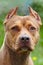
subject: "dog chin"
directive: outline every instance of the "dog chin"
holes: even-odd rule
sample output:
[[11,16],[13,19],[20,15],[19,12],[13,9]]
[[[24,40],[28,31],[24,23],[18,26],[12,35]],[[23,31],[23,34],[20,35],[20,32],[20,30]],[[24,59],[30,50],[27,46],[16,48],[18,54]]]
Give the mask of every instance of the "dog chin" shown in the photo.
[[27,47],[22,47],[18,49],[17,52],[20,53],[24,53],[31,52],[33,50],[31,48]]

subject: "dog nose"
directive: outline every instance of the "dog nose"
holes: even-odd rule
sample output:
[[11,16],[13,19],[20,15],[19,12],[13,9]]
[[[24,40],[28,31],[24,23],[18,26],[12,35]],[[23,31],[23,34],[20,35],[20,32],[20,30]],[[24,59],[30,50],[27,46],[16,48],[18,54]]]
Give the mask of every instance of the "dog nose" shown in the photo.
[[28,42],[30,38],[28,37],[22,37],[20,38],[22,42]]

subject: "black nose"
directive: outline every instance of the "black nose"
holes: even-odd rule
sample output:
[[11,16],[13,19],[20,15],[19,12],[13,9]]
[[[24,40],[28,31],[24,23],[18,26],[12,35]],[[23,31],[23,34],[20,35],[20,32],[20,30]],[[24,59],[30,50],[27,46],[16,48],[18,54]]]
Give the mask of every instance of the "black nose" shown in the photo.
[[21,38],[21,42],[27,42],[31,39],[28,37],[21,37],[20,40]]

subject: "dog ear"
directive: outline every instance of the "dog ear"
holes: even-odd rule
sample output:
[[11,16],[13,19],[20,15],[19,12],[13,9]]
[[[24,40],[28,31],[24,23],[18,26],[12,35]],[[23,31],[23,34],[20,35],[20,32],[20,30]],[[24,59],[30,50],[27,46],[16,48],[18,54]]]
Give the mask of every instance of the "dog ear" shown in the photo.
[[7,16],[6,15],[6,19],[9,19],[10,18],[17,13],[18,7],[14,8],[16,9],[11,9]]
[[30,15],[34,17],[38,22],[39,25],[42,25],[40,16],[39,16],[37,12],[35,11],[30,7],[29,6]]
[[17,6],[16,8],[12,9],[8,12],[8,15],[7,15],[3,24],[6,24],[7,20],[9,19],[14,15],[16,15],[18,8]]

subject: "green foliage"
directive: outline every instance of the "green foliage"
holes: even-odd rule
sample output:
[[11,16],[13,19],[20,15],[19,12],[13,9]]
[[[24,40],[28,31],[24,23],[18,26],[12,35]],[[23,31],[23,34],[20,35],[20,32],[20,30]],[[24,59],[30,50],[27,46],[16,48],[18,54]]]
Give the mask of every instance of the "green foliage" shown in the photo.
[[0,47],[1,47],[3,42],[4,36],[4,29],[3,31],[4,28],[2,20],[0,20]]

